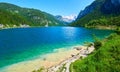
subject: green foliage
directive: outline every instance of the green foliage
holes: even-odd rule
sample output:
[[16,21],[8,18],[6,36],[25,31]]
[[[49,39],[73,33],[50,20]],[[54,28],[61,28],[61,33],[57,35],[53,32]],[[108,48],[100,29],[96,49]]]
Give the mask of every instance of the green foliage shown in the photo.
[[95,1],[90,5],[95,4],[96,5],[95,9],[91,12],[79,19],[71,24],[71,26],[85,26],[85,24],[86,24],[92,20],[99,19],[103,17],[104,16],[106,16],[102,14],[100,10],[100,8],[104,2],[104,0],[97,0]]
[[106,26],[104,27],[113,26],[117,26],[115,27],[120,26],[120,13],[106,14],[102,11],[103,4],[106,3],[104,2],[108,0],[96,0],[89,6],[93,6],[94,7],[95,5],[95,9],[93,9],[93,11],[87,14],[81,18],[71,24],[71,26],[81,26],[89,28],[97,28],[101,26]]
[[43,72],[44,68],[45,67],[42,67],[38,70],[31,71],[34,72]]
[[100,48],[102,46],[102,42],[100,41],[95,41],[94,44],[94,46],[96,50]]
[[63,72],[65,68],[66,71],[66,69],[65,65],[67,64],[63,64],[63,66],[59,68],[56,72]]
[[111,38],[107,38],[107,39],[104,45],[98,49],[92,54],[88,56],[88,57],[83,60],[77,60],[76,62],[72,63],[70,68],[70,72],[119,72],[120,70],[120,61],[119,63],[120,59],[120,36],[116,34],[111,34],[113,35],[109,36]]
[[96,27],[98,25],[104,26],[108,26],[109,24],[108,23],[109,21],[107,19],[103,18],[102,19],[94,20],[92,20],[86,24],[84,25],[87,27],[91,26],[92,27]]
[[94,46],[96,50],[100,48],[102,45],[102,43],[99,38],[94,35],[93,36],[94,42]]
[[4,25],[15,25],[26,24],[32,26],[45,26],[47,24],[50,26],[56,26],[61,24],[62,26],[62,22],[58,21],[54,16],[49,14],[36,9],[23,8],[12,4],[6,3],[0,3],[0,23]]
[[86,25],[85,23],[85,27],[92,28],[96,28],[98,26],[107,26],[105,27],[114,26],[120,26],[120,16],[117,16],[117,17],[103,18],[98,19],[89,21]]
[[106,38],[108,40],[112,39],[116,36],[118,35],[115,33],[113,33]]
[[22,17],[16,14],[12,14],[6,11],[0,9],[0,24],[8,25],[6,24],[10,25],[14,24],[17,25],[21,24],[30,23],[28,22]]
[[120,27],[117,27],[115,31],[116,33],[120,35]]

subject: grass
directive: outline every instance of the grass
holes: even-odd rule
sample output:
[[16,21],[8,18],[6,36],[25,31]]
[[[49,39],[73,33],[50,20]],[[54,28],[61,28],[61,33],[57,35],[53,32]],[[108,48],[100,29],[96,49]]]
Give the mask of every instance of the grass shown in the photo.
[[78,60],[71,64],[70,68],[70,72],[119,72],[120,70],[120,35],[114,34],[111,35],[107,38],[102,41],[103,45],[98,49],[96,49],[93,53],[83,60]]

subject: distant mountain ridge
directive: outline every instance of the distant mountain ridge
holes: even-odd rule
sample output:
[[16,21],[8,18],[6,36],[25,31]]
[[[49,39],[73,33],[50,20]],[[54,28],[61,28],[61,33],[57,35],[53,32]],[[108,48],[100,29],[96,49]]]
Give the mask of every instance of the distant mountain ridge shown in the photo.
[[115,19],[116,20],[117,20],[116,22],[117,22],[119,21],[117,19],[120,19],[119,14],[120,16],[120,0],[95,0],[93,3],[88,6],[83,10],[80,12],[76,20],[76,21],[71,24],[73,26],[82,26],[91,25],[89,24],[93,25],[93,22],[95,26],[95,21],[99,26],[101,23],[97,23],[102,21],[100,21],[101,19],[105,22],[103,22],[102,25],[106,25],[104,24],[103,23],[105,23],[106,20],[106,24],[111,24],[113,24],[108,22],[111,21]]
[[[0,19],[0,24],[7,25],[12,25],[10,26],[15,25],[20,25],[20,24],[24,25],[25,23],[25,25],[34,26],[44,26],[48,25],[49,26],[53,26],[62,25],[60,21],[58,20],[52,15],[45,12],[39,11],[41,10],[27,8],[23,8],[12,4],[6,3],[0,3],[0,12],[2,12],[2,15],[0,16],[1,20]],[[2,16],[3,14],[4,16],[4,12],[7,13],[7,17],[11,16],[9,15],[14,15],[12,16],[10,17],[12,18],[5,20],[7,19]],[[22,21],[15,22],[15,19],[18,19],[19,20],[19,18],[15,18],[14,20],[14,18],[15,16],[20,17]],[[10,20],[12,21],[9,21]]]
[[60,22],[61,20],[64,24],[68,24],[74,21],[75,21],[76,17],[75,15],[65,16],[58,15],[54,17],[56,17],[56,20],[57,18]]

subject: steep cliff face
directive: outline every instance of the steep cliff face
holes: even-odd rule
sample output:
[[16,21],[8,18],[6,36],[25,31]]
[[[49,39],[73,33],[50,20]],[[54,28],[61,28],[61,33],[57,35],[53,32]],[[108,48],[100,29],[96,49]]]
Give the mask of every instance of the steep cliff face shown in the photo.
[[93,4],[92,4],[88,6],[83,10],[80,12],[77,18],[77,20],[88,14],[93,11],[96,5],[94,2]]
[[83,10],[80,12],[77,18],[78,19],[79,19],[92,12],[97,8],[100,7],[101,9],[100,10],[101,12],[109,14],[110,13],[116,13],[120,12],[120,0],[95,0],[92,4],[88,6]]
[[120,4],[120,0],[111,0],[111,3],[115,5],[116,6]]
[[95,0],[93,3],[88,6],[83,10],[80,12],[76,20],[77,20],[83,17],[92,12],[99,6],[101,6],[101,3],[102,5],[105,0]]
[[104,17],[107,18],[111,16],[112,15],[116,16],[120,15],[120,0],[95,0],[91,5],[87,6],[84,10],[80,12],[75,22],[72,23],[72,26],[85,26],[83,25],[91,21],[92,20],[94,20],[99,19]]
[[120,0],[106,0],[102,7],[101,8],[102,12],[106,14],[112,14],[110,13],[116,14],[120,13]]

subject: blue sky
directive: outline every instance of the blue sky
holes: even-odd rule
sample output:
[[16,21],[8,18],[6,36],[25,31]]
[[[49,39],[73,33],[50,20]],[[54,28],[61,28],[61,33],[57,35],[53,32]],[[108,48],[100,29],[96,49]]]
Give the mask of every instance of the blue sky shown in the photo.
[[76,15],[81,11],[79,10],[83,10],[86,6],[91,4],[94,0],[0,0],[0,2],[5,2],[10,3],[23,7],[31,8],[38,9],[42,11],[44,11],[51,14],[56,15],[61,15],[65,16],[72,15]]

